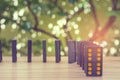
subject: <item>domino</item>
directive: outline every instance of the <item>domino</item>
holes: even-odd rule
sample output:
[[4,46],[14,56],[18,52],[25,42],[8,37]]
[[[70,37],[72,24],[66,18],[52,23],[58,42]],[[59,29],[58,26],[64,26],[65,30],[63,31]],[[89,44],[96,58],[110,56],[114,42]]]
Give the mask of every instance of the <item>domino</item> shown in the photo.
[[43,56],[43,62],[46,63],[47,61],[46,55],[47,57],[46,48],[46,40],[43,40],[42,43]]
[[12,40],[12,61],[13,63],[17,62],[17,50],[16,46],[17,42],[16,40]]
[[83,55],[84,53],[83,58],[83,63],[84,63],[82,67],[85,72],[86,76],[102,76],[102,65],[103,67],[102,62],[103,64],[102,55],[102,47],[99,46],[94,44],[91,42],[86,42],[84,45],[84,50]]
[[[87,77],[88,76],[102,76],[103,74],[103,50],[101,46],[100,48],[100,46],[93,43],[94,42],[86,41],[77,41],[77,42],[73,40],[69,40],[68,43],[68,63],[72,63],[77,62],[78,66],[79,64],[80,66],[84,71]],[[61,45],[60,40],[55,40],[55,62],[58,63],[61,61],[60,48]],[[16,49],[17,41],[15,40],[11,40],[12,44],[12,61],[13,63],[17,62],[17,47]],[[32,40],[28,40],[28,57],[27,59],[28,63],[32,62]],[[46,44],[46,40],[43,40],[42,43],[43,59],[43,63],[46,63],[47,61]],[[2,62],[2,43],[0,39],[0,62]]]
[[68,63],[72,63],[76,62],[76,41],[70,40],[68,42]]
[[85,72],[86,72],[86,76],[102,76],[102,65],[103,61],[102,56],[102,47],[96,46],[97,47],[93,46],[94,47],[89,46],[87,47],[86,48],[86,56],[87,54],[86,58],[86,62],[84,63],[86,63],[86,67]]
[[76,46],[76,60],[78,65],[80,65],[80,61],[81,55],[80,54],[81,48],[80,47],[81,41],[77,41],[76,44],[77,48]]
[[32,40],[28,40],[28,63],[32,62]]
[[61,61],[60,48],[60,40],[55,40],[55,59],[56,63],[59,63]]

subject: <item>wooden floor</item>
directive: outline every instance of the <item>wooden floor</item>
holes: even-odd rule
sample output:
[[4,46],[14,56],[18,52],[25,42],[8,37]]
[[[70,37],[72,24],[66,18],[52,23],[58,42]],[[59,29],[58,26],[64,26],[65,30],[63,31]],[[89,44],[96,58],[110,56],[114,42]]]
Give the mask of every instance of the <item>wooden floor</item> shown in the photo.
[[67,63],[67,57],[62,57],[62,59],[61,63],[55,63],[54,58],[55,57],[50,57],[48,58],[48,62],[46,63],[42,63],[41,58],[39,57],[35,57],[33,58],[33,62],[31,63],[27,63],[26,60],[27,59],[26,57],[22,57],[18,58],[18,62],[16,63],[11,63],[11,57],[4,57],[4,61],[1,63],[0,64],[0,80],[120,80],[120,57],[104,57],[104,65],[103,76],[101,77],[86,77],[83,71],[76,63],[70,64]]

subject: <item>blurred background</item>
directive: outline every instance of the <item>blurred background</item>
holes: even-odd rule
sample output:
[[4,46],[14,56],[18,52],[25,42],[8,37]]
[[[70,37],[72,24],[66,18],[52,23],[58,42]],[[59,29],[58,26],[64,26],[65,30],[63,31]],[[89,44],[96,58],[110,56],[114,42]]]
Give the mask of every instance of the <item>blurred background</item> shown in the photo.
[[54,42],[57,38],[61,40],[61,55],[66,57],[67,53],[67,41],[70,40],[82,41],[83,40],[89,40],[94,42],[104,47],[103,52],[104,52],[104,56],[120,56],[120,0],[1,0],[0,3],[0,40],[2,41],[2,45],[3,55],[6,56],[10,56],[11,54],[11,40],[16,38],[17,42],[17,48],[18,52],[17,56],[26,56],[27,54],[27,41],[28,39],[32,39],[33,43],[33,52],[32,52],[34,56],[40,56],[42,53],[42,47],[41,42],[43,39],[47,40],[47,55],[51,56],[54,55],[54,46]]

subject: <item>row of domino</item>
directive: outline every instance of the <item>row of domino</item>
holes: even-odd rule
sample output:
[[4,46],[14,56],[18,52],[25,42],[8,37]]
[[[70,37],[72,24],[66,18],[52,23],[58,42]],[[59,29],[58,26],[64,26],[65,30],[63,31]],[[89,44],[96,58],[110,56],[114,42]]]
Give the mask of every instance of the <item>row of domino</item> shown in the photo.
[[[60,57],[61,59],[60,52],[60,40],[55,40],[55,57],[56,55],[55,59],[56,63],[59,63],[61,61]],[[17,40],[11,40],[12,50],[12,61],[13,63],[17,62],[17,50],[16,46],[17,44]],[[27,54],[28,52],[27,56],[27,60],[28,62],[32,62],[32,40],[28,40],[27,47],[28,48],[27,51],[28,49]],[[43,62],[47,62],[47,58],[46,45],[46,40],[43,40],[42,43],[43,57]],[[2,55],[2,43],[0,40],[0,62],[4,61],[3,60]]]
[[[77,64],[81,66],[84,71],[87,77],[88,76],[102,76],[102,61],[103,63],[102,58],[102,47],[99,46],[92,43],[93,42],[87,41],[77,41],[69,40],[67,44],[68,44],[68,63],[72,63],[77,62]],[[60,48],[61,44],[60,46],[60,40],[55,40],[55,62],[58,63],[61,61]],[[11,41],[12,45],[12,60],[13,64],[15,62],[17,62],[17,58],[16,53],[17,55],[17,48],[16,50],[17,41],[15,40],[13,40]],[[28,57],[27,55],[28,59],[27,58],[28,62],[32,62],[32,40],[28,40]],[[47,62],[46,55],[47,57],[46,46],[46,40],[43,40],[42,42],[43,58],[43,62]],[[2,58],[2,45],[0,40],[0,61],[1,63],[3,59]]]
[[103,64],[103,57],[102,59],[103,55],[101,54],[103,54],[102,50],[102,46],[101,48],[100,46],[93,43],[94,42],[86,41],[79,41],[81,42],[77,42],[77,64],[81,66],[84,71],[87,77],[88,76],[102,76],[102,70],[103,66],[102,68]]

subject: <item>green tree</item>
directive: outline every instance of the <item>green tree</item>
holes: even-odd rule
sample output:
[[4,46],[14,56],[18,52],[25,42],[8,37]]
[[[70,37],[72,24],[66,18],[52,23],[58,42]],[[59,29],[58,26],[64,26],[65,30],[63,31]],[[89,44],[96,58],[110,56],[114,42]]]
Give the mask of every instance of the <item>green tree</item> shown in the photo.
[[3,42],[4,47],[8,52],[10,49],[10,40],[14,38],[18,40],[18,50],[23,53],[26,54],[24,49],[26,49],[26,44],[25,44],[27,39],[32,38],[33,42],[34,53],[38,55],[41,51],[38,49],[41,48],[41,40],[45,38],[48,42],[48,50],[50,51],[54,49],[54,45],[53,43],[54,39],[60,39],[62,44],[62,50],[64,51],[68,50],[66,49],[67,41],[70,40],[87,40],[96,41],[100,43],[105,40],[105,41],[109,42],[110,41],[108,37],[109,35],[113,35],[110,37],[114,39],[116,35],[113,34],[114,30],[111,28],[115,26],[119,27],[119,20],[120,14],[119,16],[120,7],[119,9],[120,1],[116,0],[2,0],[0,3],[0,23],[1,39]]

